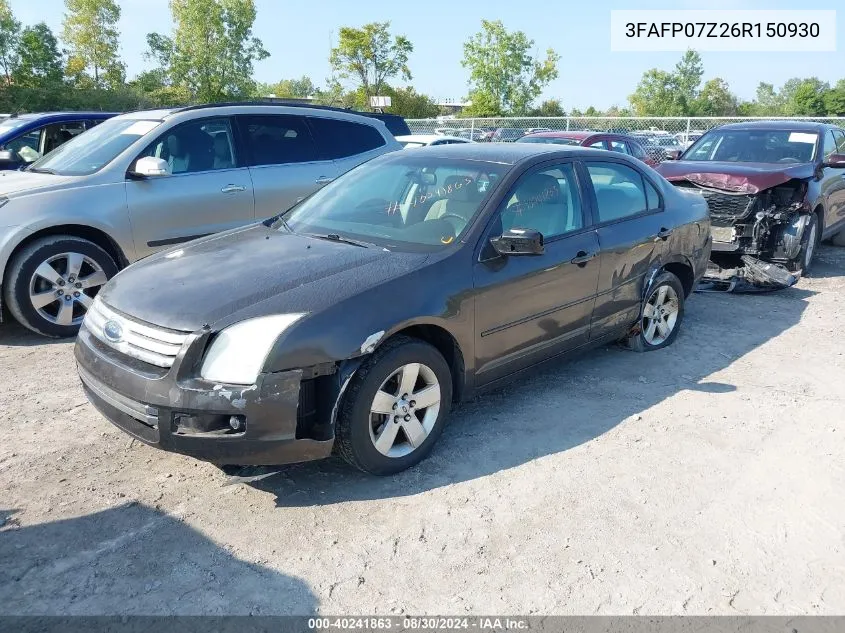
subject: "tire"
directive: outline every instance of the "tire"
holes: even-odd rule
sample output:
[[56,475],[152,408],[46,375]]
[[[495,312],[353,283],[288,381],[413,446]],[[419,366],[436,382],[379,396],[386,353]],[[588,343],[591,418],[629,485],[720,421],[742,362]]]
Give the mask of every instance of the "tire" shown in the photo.
[[[448,415],[452,396],[452,376],[448,365],[441,354],[430,344],[408,337],[400,336],[385,342],[358,370],[347,388],[337,420],[336,448],[341,457],[351,465],[365,472],[377,475],[391,475],[410,468],[427,456],[440,435]],[[412,380],[414,364],[419,364],[417,377],[407,399],[402,398],[402,379]],[[434,404],[424,407],[420,406],[412,396],[422,394],[428,388],[426,401]],[[436,384],[439,389],[439,398],[433,403],[436,393],[432,388]],[[372,409],[379,409],[388,413],[376,413]],[[404,406],[410,407],[402,417]],[[377,400],[378,391],[382,394]]]
[[[7,270],[4,283],[5,300],[13,317],[25,327],[40,335],[57,338],[75,336],[90,303],[104,283],[118,272],[117,265],[109,254],[97,245],[87,240],[71,236],[48,236],[32,242],[15,255]],[[43,272],[53,270],[47,278],[37,273],[39,269]],[[36,297],[41,297],[45,302],[54,296],[52,301],[41,305]],[[59,289],[66,294],[60,296]]]
[[[646,352],[661,349],[673,343],[678,334],[683,320],[685,305],[685,297],[683,287],[679,279],[673,273],[664,271],[655,279],[642,311],[643,316],[636,327],[636,331],[625,339],[624,344],[630,349],[637,352]],[[654,313],[655,307],[662,307],[661,316],[657,319],[649,315]],[[662,332],[659,325],[661,322],[669,328],[667,333]]]
[[810,270],[818,247],[820,243],[821,232],[819,229],[818,214],[814,213],[808,216],[809,220],[802,233],[801,241],[801,245],[798,257],[787,262],[787,268],[792,272],[802,271],[805,275]]

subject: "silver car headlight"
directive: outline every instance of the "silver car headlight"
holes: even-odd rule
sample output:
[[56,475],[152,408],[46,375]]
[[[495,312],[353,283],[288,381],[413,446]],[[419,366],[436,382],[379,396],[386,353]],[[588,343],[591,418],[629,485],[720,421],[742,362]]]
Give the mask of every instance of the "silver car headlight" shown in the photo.
[[205,354],[199,373],[203,379],[215,382],[248,385],[253,384],[262,368],[272,345],[283,332],[303,317],[305,313],[272,315],[245,320],[225,328],[218,334]]

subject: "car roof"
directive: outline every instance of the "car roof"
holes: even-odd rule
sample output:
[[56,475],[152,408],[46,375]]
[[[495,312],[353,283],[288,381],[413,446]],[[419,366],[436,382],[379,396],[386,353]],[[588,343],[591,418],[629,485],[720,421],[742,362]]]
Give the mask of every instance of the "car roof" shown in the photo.
[[90,111],[60,111],[56,112],[46,112],[24,113],[17,115],[9,115],[7,119],[30,120],[38,120],[46,118],[76,118],[80,117],[93,118],[108,118],[120,114],[116,112]]
[[572,131],[556,131],[540,132],[528,134],[525,138],[530,138],[534,137],[541,138],[557,138],[583,141],[594,136],[600,136],[612,139],[629,140],[636,140],[628,135],[619,133],[590,131],[576,130]]
[[[439,158],[471,160],[511,165],[536,157],[542,157],[546,155],[557,155],[562,157],[585,156],[592,156],[601,150],[576,146],[566,146],[547,144],[515,143],[461,143],[429,146],[413,150],[416,156],[428,156]],[[386,157],[395,157],[395,153],[389,153]]]
[[720,130],[780,130],[809,131],[817,131],[837,126],[826,123],[810,121],[797,121],[789,119],[775,119],[771,120],[766,120],[739,122],[726,124],[713,129]]

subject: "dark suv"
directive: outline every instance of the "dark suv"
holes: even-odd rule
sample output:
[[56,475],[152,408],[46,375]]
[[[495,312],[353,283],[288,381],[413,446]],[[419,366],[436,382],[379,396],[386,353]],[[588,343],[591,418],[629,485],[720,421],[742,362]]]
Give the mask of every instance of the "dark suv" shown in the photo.
[[789,121],[760,121],[725,125],[706,133],[684,152],[680,160],[661,163],[656,169],[676,186],[701,193],[708,202],[712,218],[713,251],[746,255],[785,265],[793,271],[809,270],[818,242],[845,232],[845,130],[829,124]]

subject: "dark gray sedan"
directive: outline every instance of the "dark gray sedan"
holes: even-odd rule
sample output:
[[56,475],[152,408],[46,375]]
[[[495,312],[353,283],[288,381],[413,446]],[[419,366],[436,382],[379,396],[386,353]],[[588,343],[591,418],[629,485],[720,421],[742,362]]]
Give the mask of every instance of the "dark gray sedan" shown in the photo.
[[360,166],[275,219],[196,241],[150,257],[121,272],[103,288],[86,317],[74,351],[87,396],[108,419],[133,436],[154,446],[222,464],[279,464],[327,457],[334,447],[348,462],[370,473],[390,474],[412,466],[431,452],[452,406],[485,388],[501,384],[543,361],[611,341],[624,341],[635,351],[657,350],[673,342],[682,323],[685,299],[705,269],[710,250],[709,216],[703,198],[679,191],[644,164],[619,153],[548,145],[465,144],[391,153]]

